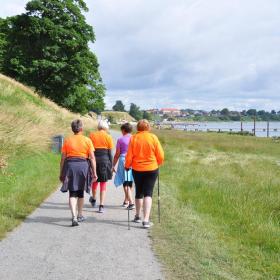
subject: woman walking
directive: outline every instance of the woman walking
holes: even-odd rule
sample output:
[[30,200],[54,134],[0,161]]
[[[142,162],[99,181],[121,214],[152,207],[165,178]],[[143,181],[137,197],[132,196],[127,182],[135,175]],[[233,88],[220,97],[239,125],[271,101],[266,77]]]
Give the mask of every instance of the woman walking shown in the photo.
[[106,190],[106,184],[108,180],[112,179],[112,157],[113,139],[108,133],[109,126],[107,122],[101,120],[98,124],[98,131],[90,134],[90,138],[92,142],[95,149],[96,167],[97,174],[98,180],[92,184],[92,196],[89,200],[93,207],[96,205],[96,200],[98,184],[100,184],[100,198],[99,213],[104,213],[104,206]]
[[[128,208],[126,209],[131,210],[135,208],[135,206],[132,197],[132,193],[133,179],[132,172],[131,170],[127,171],[125,169],[125,158],[128,148],[129,143],[130,141],[132,129],[133,129],[131,124],[127,123],[126,123],[121,126],[121,131],[123,136],[118,139],[116,147],[116,152],[114,157],[113,166],[113,171],[116,172],[115,178],[114,183],[116,187],[123,185],[124,192],[125,196],[124,201],[122,206]],[[118,166],[117,171],[115,169],[115,167],[118,162]]]
[[97,181],[96,170],[96,166],[94,152],[94,148],[90,139],[82,135],[83,125],[81,120],[75,120],[70,124],[74,135],[66,139],[62,148],[62,153],[60,167],[60,179],[63,184],[61,191],[65,192],[69,190],[69,204],[72,215],[72,226],[78,226],[80,221],[81,222],[85,220],[83,216],[84,190],[90,193],[90,187],[93,181]]
[[[158,175],[158,169],[164,160],[164,153],[161,145],[156,135],[150,133],[150,123],[146,120],[140,120],[137,125],[137,134],[132,136],[128,149],[125,162],[126,171],[132,168],[133,176],[136,188],[136,214],[134,220],[137,224],[142,222],[144,228],[148,228],[151,226],[150,219],[150,214],[152,203],[152,198],[154,186]],[[140,213],[142,206],[144,211],[143,221],[141,220]]]

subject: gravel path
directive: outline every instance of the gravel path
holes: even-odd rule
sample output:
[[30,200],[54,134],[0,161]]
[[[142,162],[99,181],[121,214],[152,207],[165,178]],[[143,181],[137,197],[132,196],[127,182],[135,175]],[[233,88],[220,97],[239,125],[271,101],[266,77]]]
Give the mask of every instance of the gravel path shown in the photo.
[[[70,228],[71,218],[70,211],[67,204],[67,195],[57,191],[52,195],[37,209],[15,230],[4,240],[0,242],[0,279],[7,280],[28,280],[39,279],[47,280],[110,279],[163,279],[160,266],[152,252],[148,231],[143,229],[138,225],[131,223],[131,231],[127,227],[127,211],[119,206],[123,200],[123,192],[121,188],[117,189],[110,182],[108,189],[106,203],[106,212],[102,214],[97,213],[97,208],[93,209],[88,202],[88,195],[85,196],[86,201],[84,214],[88,219],[78,227]],[[131,219],[135,211],[131,211]]]

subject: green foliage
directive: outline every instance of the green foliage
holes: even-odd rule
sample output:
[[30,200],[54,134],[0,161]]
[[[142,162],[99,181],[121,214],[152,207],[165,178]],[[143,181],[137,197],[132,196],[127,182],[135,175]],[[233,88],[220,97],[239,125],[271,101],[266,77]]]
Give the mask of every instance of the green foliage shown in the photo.
[[[96,56],[90,50],[88,44],[95,41],[95,36],[92,27],[86,23],[85,17],[82,12],[86,12],[88,10],[84,1],[80,0],[65,0],[61,1],[57,0],[50,1],[40,0],[32,0],[26,4],[26,13],[9,18],[9,28],[6,29],[7,45],[8,52],[6,53],[3,65],[4,73],[17,79],[35,88],[37,92],[44,95],[59,104],[68,108],[73,111],[83,113],[95,108],[100,110],[104,110],[104,103],[103,99],[105,90],[101,77],[98,70],[99,65]],[[0,30],[3,33],[3,26]]]
[[3,72],[3,68],[4,62],[5,57],[7,48],[7,38],[6,34],[7,26],[7,21],[4,20],[0,18],[0,72]]
[[140,107],[133,103],[131,103],[130,108],[129,114],[134,118],[137,120],[139,120],[143,118],[143,114],[140,109]]
[[152,120],[153,119],[151,114],[149,112],[145,111],[143,113],[143,119]]
[[125,107],[122,101],[121,100],[117,100],[115,104],[112,108],[115,112],[116,111],[125,112]]

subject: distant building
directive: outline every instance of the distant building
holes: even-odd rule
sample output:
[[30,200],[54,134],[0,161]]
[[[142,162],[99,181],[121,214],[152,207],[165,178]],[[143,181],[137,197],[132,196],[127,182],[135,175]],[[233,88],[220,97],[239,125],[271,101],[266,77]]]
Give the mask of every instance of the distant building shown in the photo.
[[160,114],[163,115],[165,115],[173,117],[180,116],[181,114],[181,110],[173,108],[164,108],[160,110]]
[[149,110],[144,110],[147,112],[153,115],[159,115],[160,114],[160,110],[158,109],[147,109]]

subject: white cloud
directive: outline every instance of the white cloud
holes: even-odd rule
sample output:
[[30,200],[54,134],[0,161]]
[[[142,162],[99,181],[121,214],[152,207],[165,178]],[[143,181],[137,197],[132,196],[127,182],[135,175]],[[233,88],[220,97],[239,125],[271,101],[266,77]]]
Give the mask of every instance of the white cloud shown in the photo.
[[[99,59],[102,75],[108,89],[106,100],[110,108],[116,99],[122,99],[128,104],[133,101],[144,108],[169,106],[188,107],[207,109],[227,107],[234,109],[240,109],[252,107],[270,109],[280,109],[280,101],[279,97],[280,87],[279,79],[280,73],[280,54],[279,50],[280,40],[280,4],[279,0],[236,0],[232,1],[216,0],[132,0],[87,0],[90,11],[87,15],[88,21],[94,26],[97,40],[93,47]],[[11,15],[22,11],[26,1],[14,0],[12,5],[0,0],[1,6],[0,16]]]

